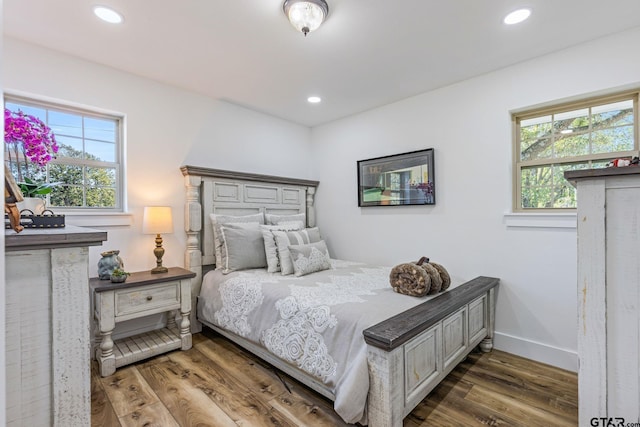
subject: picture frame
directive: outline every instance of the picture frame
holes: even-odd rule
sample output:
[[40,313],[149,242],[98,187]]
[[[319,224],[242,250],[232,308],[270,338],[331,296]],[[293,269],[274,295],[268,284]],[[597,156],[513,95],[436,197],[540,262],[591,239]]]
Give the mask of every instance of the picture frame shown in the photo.
[[358,207],[385,206],[431,205],[436,204],[434,157],[434,148],[420,150],[357,161],[358,187]]

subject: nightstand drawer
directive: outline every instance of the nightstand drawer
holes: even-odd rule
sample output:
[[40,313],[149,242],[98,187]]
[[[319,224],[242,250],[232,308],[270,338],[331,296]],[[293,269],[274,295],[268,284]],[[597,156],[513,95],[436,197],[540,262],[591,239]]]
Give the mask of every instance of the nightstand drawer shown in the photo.
[[136,288],[124,289],[116,291],[115,300],[115,317],[125,316],[134,313],[139,313],[147,311],[161,311],[179,308],[180,304],[180,282],[169,282],[156,285],[152,285]]

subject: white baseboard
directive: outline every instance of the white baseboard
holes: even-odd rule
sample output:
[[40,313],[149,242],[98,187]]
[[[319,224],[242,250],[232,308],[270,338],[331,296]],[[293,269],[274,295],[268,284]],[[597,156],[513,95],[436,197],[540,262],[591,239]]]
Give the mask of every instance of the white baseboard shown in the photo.
[[574,372],[578,371],[578,361],[577,352],[572,350],[555,347],[550,345],[498,332],[494,333],[494,348],[539,362],[554,366]]

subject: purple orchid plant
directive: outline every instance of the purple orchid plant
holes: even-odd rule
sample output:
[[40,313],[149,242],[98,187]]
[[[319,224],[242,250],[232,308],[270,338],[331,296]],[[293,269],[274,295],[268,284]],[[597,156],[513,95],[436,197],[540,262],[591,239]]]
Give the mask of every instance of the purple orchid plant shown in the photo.
[[17,166],[17,177],[19,184],[29,178],[23,178],[23,174],[22,169],[19,165],[21,154],[24,162],[24,170],[28,175],[30,163],[41,169],[45,167],[55,156],[59,148],[52,130],[41,120],[34,116],[26,114],[19,110],[15,112],[5,108],[5,133],[4,138],[8,160],[11,165],[14,161]]

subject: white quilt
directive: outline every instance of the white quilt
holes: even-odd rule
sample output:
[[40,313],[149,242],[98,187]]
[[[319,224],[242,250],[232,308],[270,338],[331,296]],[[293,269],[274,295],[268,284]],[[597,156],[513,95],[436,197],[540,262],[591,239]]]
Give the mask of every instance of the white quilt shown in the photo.
[[267,273],[265,269],[249,270],[223,275],[218,271],[209,272],[204,278],[197,309],[199,318],[232,332],[264,347],[275,355],[317,378],[329,387],[335,395],[334,409],[345,421],[366,423],[366,401],[369,385],[366,345],[362,334],[363,330],[427,300],[432,297],[417,298],[395,293],[389,285],[389,267],[374,267],[352,262],[332,260],[332,269],[301,277],[283,276],[279,273]]

